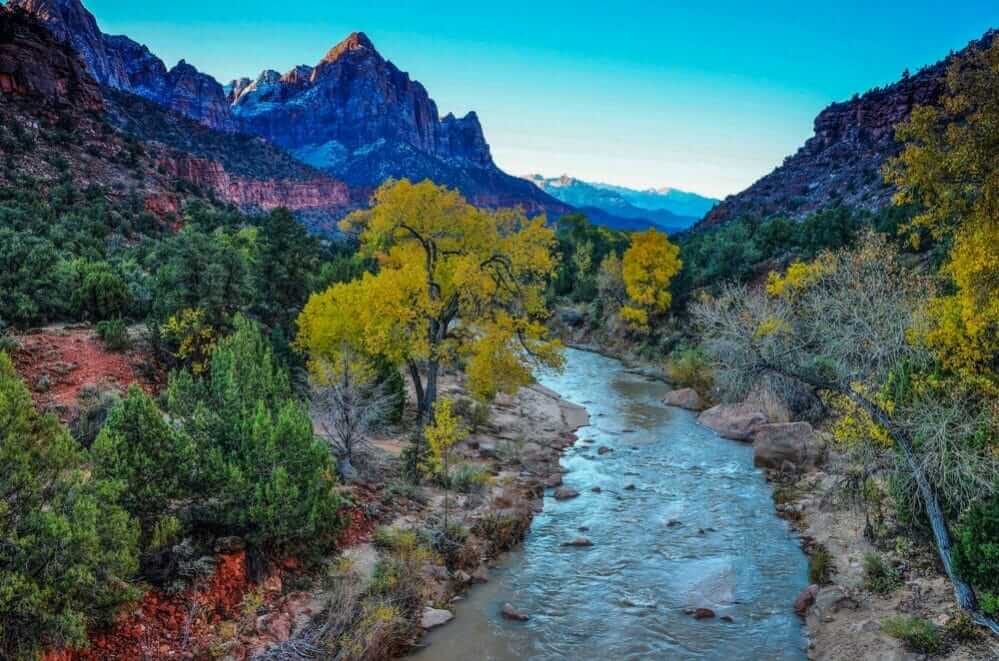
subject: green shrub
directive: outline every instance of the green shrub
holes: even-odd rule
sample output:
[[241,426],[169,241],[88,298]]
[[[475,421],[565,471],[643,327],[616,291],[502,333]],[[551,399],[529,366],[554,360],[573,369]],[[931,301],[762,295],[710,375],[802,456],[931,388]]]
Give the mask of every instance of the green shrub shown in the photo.
[[881,625],[882,631],[888,635],[902,641],[905,646],[909,651],[922,654],[937,654],[944,650],[944,642],[938,627],[926,619],[915,617],[898,616],[889,618],[883,621]]
[[76,314],[81,318],[93,320],[119,319],[129,312],[132,301],[131,292],[123,277],[109,264],[105,262],[77,264],[78,284],[72,295],[72,306]]
[[73,435],[83,447],[91,447],[106,421],[111,411],[120,400],[120,392],[113,388],[101,385],[88,384],[82,387],[77,396],[77,403],[79,414],[73,423],[71,429]]
[[886,563],[882,557],[876,553],[868,553],[864,555],[863,564],[864,586],[867,590],[880,594],[887,594],[902,586],[901,572],[897,568]]
[[505,551],[510,549],[522,540],[530,525],[530,517],[513,514],[503,514],[495,512],[488,512],[477,521],[472,530],[474,534],[490,543],[495,552]]
[[832,556],[825,546],[818,544],[813,549],[809,557],[809,579],[811,583],[822,585],[828,584],[835,569]]
[[234,333],[219,341],[211,355],[205,377],[197,377],[186,371],[173,374],[165,395],[168,413],[182,423],[197,445],[200,462],[194,493],[206,494],[201,511],[209,524],[242,536],[255,545],[270,547],[309,544],[309,548],[317,552],[332,544],[339,527],[340,498],[336,490],[335,467],[327,446],[315,437],[307,408],[293,397],[287,371],[277,364],[272,348],[256,324],[238,315],[233,321]]
[[110,622],[117,605],[137,596],[137,592],[127,581],[137,570],[137,527],[118,503],[122,485],[97,478],[87,472],[83,453],[54,415],[38,415],[24,382],[18,378],[8,357],[0,352],[0,528],[3,532],[0,554],[0,655],[4,659],[34,659],[42,647],[85,646],[87,627]]
[[489,483],[490,477],[483,467],[472,464],[464,463],[452,469],[449,474],[449,488],[455,491],[468,494],[480,492]]
[[186,433],[171,426],[149,396],[138,387],[132,386],[124,399],[111,410],[106,423],[91,448],[95,475],[101,478],[119,481],[126,487],[122,500],[123,505],[142,522],[144,532],[149,535],[153,526],[172,501],[191,497],[191,477],[194,471],[197,453],[194,443]]
[[489,424],[491,413],[489,405],[469,398],[460,398],[455,400],[454,405],[454,412],[462,418],[465,422],[467,427],[472,433],[476,433]]
[[713,376],[711,366],[705,353],[698,349],[687,349],[673,353],[666,365],[666,375],[672,383],[679,386],[692,388],[703,395],[708,395],[713,387]]
[[984,609],[987,604],[989,613],[999,613],[999,498],[994,498],[970,508],[961,518],[955,534],[953,553],[953,560],[958,573],[978,591]]
[[122,351],[130,348],[131,343],[126,323],[120,319],[100,321],[96,326],[96,331],[98,336],[106,348],[111,351]]

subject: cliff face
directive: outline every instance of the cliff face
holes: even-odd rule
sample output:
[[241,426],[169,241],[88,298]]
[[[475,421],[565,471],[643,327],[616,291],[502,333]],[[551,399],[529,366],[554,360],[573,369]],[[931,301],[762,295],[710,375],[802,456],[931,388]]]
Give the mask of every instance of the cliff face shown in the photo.
[[0,6],[0,20],[3,24],[3,35],[0,39],[0,94],[11,96],[34,97],[47,104],[66,105],[72,104],[86,110],[100,110],[103,106],[100,92],[94,81],[90,78],[70,47],[53,45],[51,38],[45,29],[25,16],[16,14]]
[[235,126],[222,86],[210,76],[201,73],[183,61],[168,71],[164,63],[145,47],[124,36],[110,36],[101,32],[93,15],[77,0],[11,0],[10,6],[22,8],[42,21],[59,41],[70,45],[79,55],[91,76],[102,85],[140,95],[163,105],[217,130],[234,131]]
[[[895,125],[907,119],[915,106],[937,104],[945,90],[945,78],[949,58],[883,88],[875,89],[845,102],[833,103],[819,114],[814,121],[814,135],[793,155],[788,157],[783,164],[742,192],[727,198],[707,215],[697,228],[716,226],[746,216],[765,218],[780,216],[799,218],[826,207],[843,206],[860,209],[875,210],[889,205],[894,189],[882,180],[881,166],[902,149],[895,139]],[[968,47],[990,43],[994,33],[990,33]]]

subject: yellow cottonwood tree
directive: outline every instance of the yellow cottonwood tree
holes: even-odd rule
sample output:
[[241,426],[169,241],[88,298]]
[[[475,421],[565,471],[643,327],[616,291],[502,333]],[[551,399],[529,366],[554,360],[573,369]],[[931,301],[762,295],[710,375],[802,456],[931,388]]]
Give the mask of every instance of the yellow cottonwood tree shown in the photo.
[[898,186],[897,203],[919,202],[924,210],[912,220],[913,229],[926,228],[937,238],[951,237],[954,243],[943,272],[954,284],[954,293],[931,299],[920,336],[936,352],[942,364],[966,380],[983,387],[993,395],[999,393],[999,38],[988,47],[974,49],[952,62],[947,75],[948,93],[942,100],[941,107],[918,107],[897,130],[897,138],[906,144],[904,151],[886,167],[887,178]]
[[550,339],[543,321],[549,316],[544,295],[546,283],[555,269],[554,234],[541,216],[532,220],[516,209],[484,210],[471,205],[458,193],[425,180],[416,184],[405,180],[385,182],[374,194],[370,208],[352,213],[341,224],[342,230],[359,235],[362,252],[378,259],[379,271],[312,295],[299,318],[298,347],[307,350],[314,365],[335,359],[344,349],[406,366],[412,379],[421,417],[432,418],[440,366],[466,360],[475,394],[486,399],[500,391],[514,391],[531,380],[530,362],[559,367],[562,361],[560,342]]
[[640,330],[647,330],[649,326],[649,316],[664,313],[669,307],[672,301],[669,284],[682,267],[682,262],[679,258],[679,247],[671,243],[664,233],[651,229],[633,235],[630,247],[623,253],[622,272],[626,290],[630,303],[621,309],[621,317],[633,327]]

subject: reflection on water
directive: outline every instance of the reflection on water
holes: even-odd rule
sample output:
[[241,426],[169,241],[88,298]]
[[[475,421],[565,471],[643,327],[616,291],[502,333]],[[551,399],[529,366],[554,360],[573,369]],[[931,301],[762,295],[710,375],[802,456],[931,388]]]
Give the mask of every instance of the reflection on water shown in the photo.
[[[624,371],[620,363],[595,354],[569,350],[564,374],[542,376],[539,380],[568,399],[588,407],[591,425],[578,431],[580,441],[564,455],[565,483],[583,495],[561,503],[549,497],[522,547],[505,558],[486,585],[474,587],[455,608],[457,619],[427,636],[430,646],[413,656],[440,661],[482,659],[728,659],[806,659],[800,624],[792,610],[793,599],[807,583],[807,564],[793,533],[775,514],[769,485],[752,465],[751,446],[724,440],[697,424],[692,413],[659,405],[665,387]],[[511,622],[499,617],[500,607],[508,601],[532,617],[527,623]],[[720,617],[696,621],[683,609],[701,606],[711,607]],[[588,548],[566,548],[560,544],[584,533],[595,544]],[[599,456],[596,449],[603,444],[615,450]]]

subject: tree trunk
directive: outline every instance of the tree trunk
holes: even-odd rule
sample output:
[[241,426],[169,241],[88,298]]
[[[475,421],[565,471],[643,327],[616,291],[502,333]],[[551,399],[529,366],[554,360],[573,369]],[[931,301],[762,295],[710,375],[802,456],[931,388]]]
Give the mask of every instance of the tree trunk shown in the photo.
[[423,418],[429,422],[434,422],[434,407],[437,397],[439,364],[435,359],[428,363],[426,383],[424,398],[425,406]]
[[424,413],[426,409],[426,394],[423,385],[418,366],[415,362],[409,360],[408,366],[417,401],[417,417],[418,421],[424,419]]

